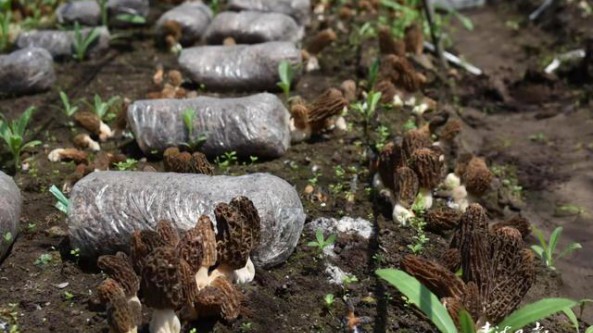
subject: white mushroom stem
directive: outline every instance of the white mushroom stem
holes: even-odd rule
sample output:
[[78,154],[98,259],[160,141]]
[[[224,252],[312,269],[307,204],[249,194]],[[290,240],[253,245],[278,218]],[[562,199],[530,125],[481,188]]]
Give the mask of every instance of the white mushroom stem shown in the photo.
[[208,273],[209,267],[203,266],[199,268],[199,269],[195,276],[197,286],[198,290],[200,290],[207,286],[212,280],[209,278]]
[[62,160],[62,155],[64,151],[64,149],[62,148],[58,148],[53,150],[48,154],[48,160],[52,162],[58,162]]
[[392,215],[392,219],[395,221],[399,222],[401,225],[406,226],[409,219],[416,216],[415,215],[415,214],[410,210],[406,208],[399,203],[397,203],[394,207]]
[[433,203],[433,197],[432,190],[427,188],[420,188],[416,199],[414,203],[415,209],[424,210],[424,211],[428,210],[432,207]]
[[152,316],[151,321],[149,325],[149,329],[150,333],[179,333],[181,330],[181,324],[179,319],[175,313],[173,309],[155,309]]
[[101,150],[100,145],[97,141],[93,140],[88,134],[85,134],[83,137],[83,141],[89,149],[96,152]]
[[101,122],[100,126],[100,130],[99,137],[100,141],[104,142],[105,141],[109,138],[113,137],[114,133],[113,132],[109,126],[103,122]]
[[306,72],[310,72],[315,71],[320,69],[319,61],[315,55],[310,55],[309,59],[307,60],[305,68]]
[[291,141],[292,143],[296,143],[304,141],[310,138],[311,134],[311,130],[309,125],[304,129],[300,129],[295,126],[294,123],[294,119],[292,119],[291,118],[289,127],[290,129],[291,137]]
[[220,276],[224,276],[230,281],[234,283],[244,284],[253,281],[255,274],[255,268],[253,263],[250,258],[248,258],[245,266],[237,270],[233,270],[228,264],[223,263],[218,266],[210,275],[209,280],[210,282],[214,280]]
[[139,296],[135,295],[133,296],[128,298],[127,301],[128,304],[133,304],[139,308],[141,309],[142,307],[141,302],[138,297]]

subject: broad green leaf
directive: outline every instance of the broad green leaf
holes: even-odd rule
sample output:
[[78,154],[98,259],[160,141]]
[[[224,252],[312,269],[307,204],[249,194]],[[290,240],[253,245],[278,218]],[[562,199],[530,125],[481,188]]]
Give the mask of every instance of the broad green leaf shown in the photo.
[[41,144],[42,142],[38,140],[34,140],[36,141],[30,141],[23,145],[22,150],[23,150],[34,147]]
[[317,242],[311,241],[307,243],[307,246],[310,247],[317,247],[319,244]]
[[538,256],[543,257],[544,249],[540,246],[536,245],[532,245],[531,248]]
[[580,303],[571,299],[561,298],[547,298],[527,305],[515,311],[504,319],[503,322],[498,324],[499,327],[509,327],[513,330],[517,330],[537,321],[541,320],[551,315],[569,308],[571,308]]
[[467,311],[462,309],[459,314],[459,319],[460,329],[461,333],[476,333],[475,324],[471,316]]
[[318,244],[323,244],[324,242],[324,238],[323,231],[321,229],[317,229],[316,233],[316,237]]
[[574,326],[576,332],[579,333],[580,333],[578,320],[574,312],[571,308],[567,308],[563,310],[564,313]]
[[458,333],[454,323],[445,307],[440,302],[438,298],[427,288],[423,285],[415,278],[400,270],[392,269],[380,269],[375,272],[379,277],[385,280],[395,287],[424,313],[442,333]]
[[589,326],[586,330],[585,333],[593,333],[593,326]]
[[550,236],[548,249],[547,251],[549,252],[547,256],[552,257],[554,253],[558,243],[558,241],[563,230],[563,228],[561,227],[556,227]]
[[330,245],[335,243],[337,235],[335,234],[331,234],[327,239],[325,242],[325,244]]

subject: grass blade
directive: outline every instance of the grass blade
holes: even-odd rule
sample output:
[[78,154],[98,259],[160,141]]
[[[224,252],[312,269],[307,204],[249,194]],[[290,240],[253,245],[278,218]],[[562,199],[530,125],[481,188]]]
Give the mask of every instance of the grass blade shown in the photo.
[[461,333],[475,333],[476,331],[474,322],[470,314],[466,311],[462,309],[459,314],[459,319],[460,329]]
[[539,320],[543,319],[551,315],[569,308],[571,308],[579,304],[579,302],[564,298],[546,298],[531,304],[529,304],[515,311],[504,319],[503,322],[498,324],[499,327],[505,327],[509,326],[514,331]]
[[567,308],[563,310],[564,313],[574,326],[576,333],[580,333],[578,320],[575,313],[574,312],[571,308]]
[[576,250],[578,249],[582,249],[582,245],[579,243],[572,243],[570,244],[555,258],[559,259],[565,256],[570,254]]
[[380,269],[375,272],[379,277],[385,280],[394,286],[403,294],[425,314],[442,333],[457,333],[457,330],[445,307],[440,302],[438,298],[427,288],[423,285],[415,278],[400,270],[392,269]]

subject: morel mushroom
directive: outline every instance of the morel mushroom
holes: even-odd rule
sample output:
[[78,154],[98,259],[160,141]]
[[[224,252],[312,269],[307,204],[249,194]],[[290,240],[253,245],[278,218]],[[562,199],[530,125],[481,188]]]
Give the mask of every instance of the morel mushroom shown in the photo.
[[468,163],[462,176],[462,179],[465,184],[466,188],[469,193],[473,195],[480,196],[486,192],[490,187],[491,182],[494,176],[492,172],[488,168],[483,158],[473,157]]
[[498,222],[492,225],[491,228],[493,231],[497,231],[499,229],[503,227],[512,227],[518,230],[521,234],[524,240],[531,232],[531,225],[529,221],[524,217],[520,215],[516,215],[510,219],[505,221]]
[[252,281],[255,275],[255,269],[250,257],[250,252],[258,245],[260,229],[258,213],[253,214],[254,206],[247,198],[243,197],[232,199],[231,204],[221,203],[217,205],[214,212],[216,217],[218,231],[216,235],[219,260],[219,265],[212,274],[213,279],[218,274],[222,274],[234,282],[245,283]]
[[432,141],[430,137],[430,133],[422,129],[416,129],[408,131],[404,134],[402,142],[402,153],[405,163],[409,164],[412,155],[417,149],[428,148],[432,146]]
[[164,246],[166,247],[159,247],[149,254],[143,264],[141,278],[141,287],[144,292],[144,300],[146,305],[154,309],[149,328],[151,333],[179,333],[181,329],[181,325],[175,311],[192,303],[197,291],[194,275],[188,263],[178,256],[176,249],[172,247]]
[[219,315],[224,319],[228,321],[236,319],[239,316],[243,299],[243,294],[223,276],[218,276],[207,286],[199,291],[194,302],[194,308],[199,317],[217,316]]
[[449,270],[437,263],[420,257],[415,255],[406,255],[401,263],[403,269],[408,273],[416,278],[440,298],[447,297],[452,297],[460,299],[463,297],[465,290],[465,286],[462,280]]
[[107,318],[111,333],[137,333],[137,327],[141,321],[141,313],[140,309],[127,301],[122,287],[114,280],[108,278],[101,283],[97,288],[97,292],[101,303],[106,304],[107,308]]
[[328,127],[328,123],[331,118],[340,115],[348,104],[341,91],[332,87],[318,97],[311,105],[305,105],[301,102],[294,103],[291,109],[292,115],[292,121],[291,125],[292,137],[293,142],[303,141],[309,138],[313,135],[319,134]]
[[394,221],[399,221],[402,225],[406,225],[409,219],[415,216],[415,215],[411,208],[418,194],[419,186],[418,178],[415,172],[411,169],[405,166],[397,169],[395,175],[395,186],[397,190],[396,197],[396,203],[393,210],[392,217]]
[[379,44],[379,49],[381,54],[386,55],[393,54],[399,56],[405,56],[406,50],[406,45],[402,41],[394,39],[389,28],[384,26],[379,28],[378,34]]
[[188,152],[180,152],[178,148],[174,147],[171,147],[166,149],[163,155],[165,170],[169,172],[186,173],[196,173],[200,174],[213,175],[213,167],[208,161],[206,156],[200,152],[194,152],[192,155]]
[[457,210],[447,207],[440,207],[442,208],[433,209],[429,210],[424,217],[427,224],[427,228],[431,230],[438,231],[446,231],[451,230],[457,227],[461,218],[461,213]]
[[136,274],[129,258],[124,252],[119,252],[115,255],[105,255],[98,257],[97,266],[111,278],[117,282],[123,289],[127,302],[131,304],[135,308],[141,308],[141,304],[137,294],[140,286],[140,282],[139,278]]
[[424,41],[422,28],[420,24],[416,23],[413,23],[405,29],[405,38],[404,36],[405,43],[405,47],[406,51],[412,53],[416,55],[421,55],[423,50],[423,45]]
[[177,248],[180,256],[189,263],[193,271],[196,272],[195,277],[198,290],[202,289],[211,282],[209,275],[209,269],[216,264],[217,258],[216,237],[211,220],[208,216],[202,215],[195,226],[184,233]]
[[384,56],[381,62],[380,73],[380,77],[390,80],[397,88],[404,89],[409,92],[414,92],[419,91],[422,80],[420,76],[406,58],[395,55]]
[[433,150],[426,148],[419,149],[416,149],[412,154],[409,161],[410,166],[418,176],[420,186],[419,193],[421,200],[420,204],[423,209],[427,210],[431,208],[433,202],[432,191],[441,181],[443,162],[442,156]]
[[48,155],[48,160],[52,162],[67,161],[73,161],[78,164],[81,163],[87,163],[88,154],[87,153],[74,148],[58,148],[51,151]]
[[75,122],[90,132],[99,136],[100,141],[105,141],[109,138],[113,136],[113,133],[109,126],[102,121],[96,113],[85,111],[82,111],[75,113],[74,118]]
[[306,51],[311,55],[315,55],[319,54],[322,50],[328,46],[337,39],[336,33],[331,29],[326,29],[319,32],[314,36],[307,46]]
[[88,148],[92,150],[93,151],[101,151],[100,144],[94,140],[87,134],[79,134],[74,137],[73,141],[75,146],[80,149],[84,149]]

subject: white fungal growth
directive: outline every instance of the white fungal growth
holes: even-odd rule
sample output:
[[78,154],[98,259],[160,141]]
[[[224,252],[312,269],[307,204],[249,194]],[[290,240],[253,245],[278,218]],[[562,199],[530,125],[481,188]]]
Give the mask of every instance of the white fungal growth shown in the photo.
[[426,103],[421,103],[421,104],[414,106],[412,110],[412,113],[417,115],[420,116],[424,114],[429,108],[428,104]]

